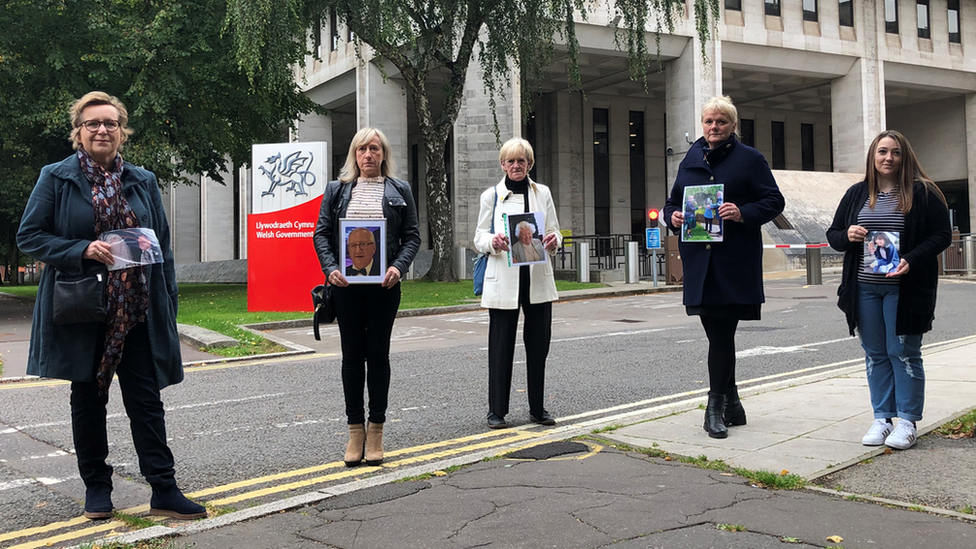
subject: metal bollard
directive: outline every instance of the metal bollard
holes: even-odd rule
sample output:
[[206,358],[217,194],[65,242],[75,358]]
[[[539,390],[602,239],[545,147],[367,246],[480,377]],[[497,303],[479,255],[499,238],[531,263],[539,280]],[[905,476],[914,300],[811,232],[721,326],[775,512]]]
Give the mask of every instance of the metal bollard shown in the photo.
[[807,285],[822,285],[822,279],[821,248],[806,248],[806,265]]
[[574,241],[573,245],[576,249],[577,271],[577,281],[583,283],[590,283],[589,256],[589,243],[586,242]]
[[976,272],[976,241],[972,235],[963,237],[964,264],[967,276],[973,276]]
[[456,248],[456,260],[457,278],[460,280],[473,277],[472,273],[470,277],[468,271],[467,249],[465,246],[460,246]]
[[639,278],[638,259],[639,251],[637,242],[626,242],[627,246],[625,252],[625,282],[629,284],[639,283]]

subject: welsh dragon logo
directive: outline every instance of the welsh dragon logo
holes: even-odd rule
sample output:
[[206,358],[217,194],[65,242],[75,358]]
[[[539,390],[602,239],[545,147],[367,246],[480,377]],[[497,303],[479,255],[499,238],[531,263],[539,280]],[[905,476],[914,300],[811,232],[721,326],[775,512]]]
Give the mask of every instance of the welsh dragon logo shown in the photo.
[[[257,168],[270,179],[270,185],[267,190],[262,192],[261,196],[275,196],[274,190],[281,188],[286,192],[291,191],[297,196],[308,195],[307,189],[316,184],[316,175],[309,170],[313,160],[312,152],[297,151],[289,154],[283,160],[280,152],[268,158],[263,165]],[[264,167],[270,165],[270,169]]]

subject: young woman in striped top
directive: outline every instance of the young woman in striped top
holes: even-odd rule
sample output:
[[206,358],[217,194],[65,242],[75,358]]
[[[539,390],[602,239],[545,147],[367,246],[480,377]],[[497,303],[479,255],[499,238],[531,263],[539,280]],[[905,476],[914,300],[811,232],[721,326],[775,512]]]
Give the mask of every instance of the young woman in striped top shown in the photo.
[[[938,275],[938,254],[950,245],[951,229],[945,197],[921,167],[908,141],[898,131],[881,132],[871,143],[867,157],[865,180],[852,186],[841,201],[826,235],[831,246],[845,253],[838,305],[845,313],[851,335],[857,330],[866,356],[866,372],[875,420],[861,442],[868,446],[886,445],[900,450],[914,446],[917,434],[915,422],[921,420],[924,402],[925,379],[921,353],[922,334],[931,330],[936,302]],[[895,246],[899,258],[897,266],[886,272],[874,272],[875,246],[871,243],[881,234]],[[891,421],[898,417],[897,426]]]

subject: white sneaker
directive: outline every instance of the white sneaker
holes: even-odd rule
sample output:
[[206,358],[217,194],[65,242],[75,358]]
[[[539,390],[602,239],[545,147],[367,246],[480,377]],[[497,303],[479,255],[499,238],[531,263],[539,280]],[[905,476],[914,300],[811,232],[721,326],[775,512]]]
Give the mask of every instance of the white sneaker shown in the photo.
[[866,446],[879,446],[885,443],[887,438],[892,432],[892,423],[885,419],[875,419],[871,427],[867,433],[862,439],[862,444]]
[[910,448],[916,443],[917,435],[917,431],[913,422],[907,420],[899,419],[897,426],[891,434],[885,439],[884,444],[892,448],[903,450]]

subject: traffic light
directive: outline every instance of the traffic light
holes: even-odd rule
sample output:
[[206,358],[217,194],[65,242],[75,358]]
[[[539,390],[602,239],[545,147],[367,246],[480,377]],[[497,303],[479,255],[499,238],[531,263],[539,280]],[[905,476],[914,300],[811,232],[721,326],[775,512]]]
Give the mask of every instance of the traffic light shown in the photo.
[[660,213],[659,209],[655,208],[650,208],[647,213],[650,226],[657,226],[660,218]]

